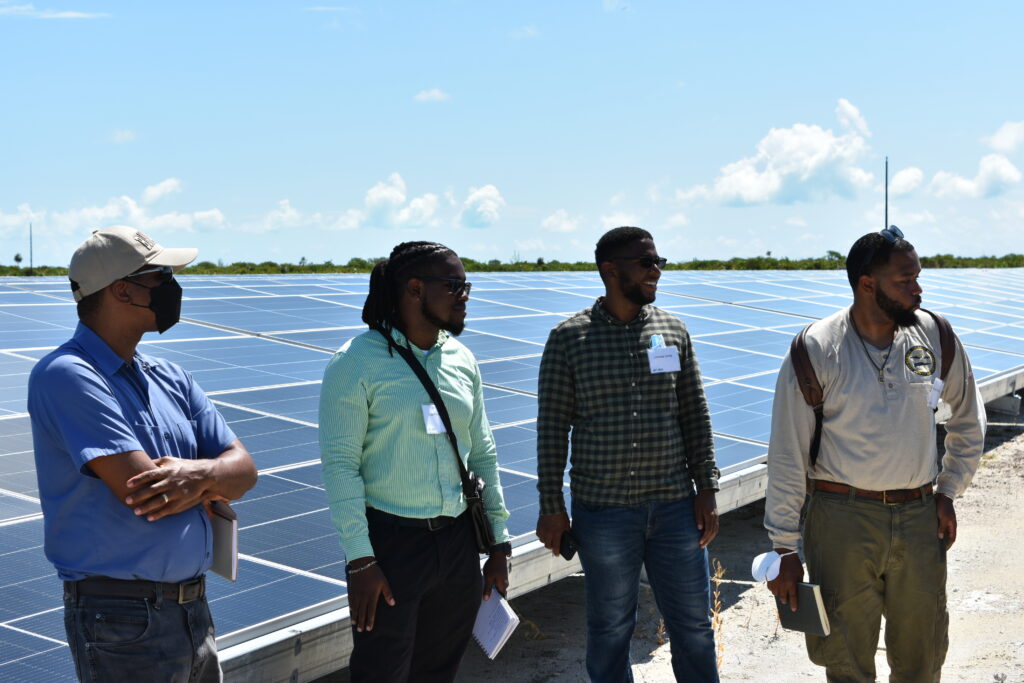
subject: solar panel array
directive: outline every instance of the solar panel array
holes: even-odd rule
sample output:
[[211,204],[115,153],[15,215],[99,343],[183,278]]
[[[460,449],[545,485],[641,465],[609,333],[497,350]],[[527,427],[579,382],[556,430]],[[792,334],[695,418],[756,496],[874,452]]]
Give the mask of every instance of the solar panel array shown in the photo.
[[[182,322],[163,335],[146,336],[143,351],[175,361],[192,372],[252,453],[261,475],[255,489],[234,505],[240,517],[241,557],[237,584],[210,576],[209,595],[219,634],[228,634],[304,610],[345,595],[344,559],[330,520],[321,483],[316,421],[321,375],[331,352],[364,328],[359,318],[367,286],[366,275],[285,276],[181,277],[186,294]],[[70,336],[77,321],[65,279],[1,278],[0,283],[0,569],[0,680],[74,680],[63,627],[60,583],[42,551],[43,531],[25,400],[28,373],[37,360]],[[658,305],[684,319],[693,337],[712,413],[719,466],[729,474],[763,461],[770,429],[770,408],[776,373],[793,334],[809,322],[850,304],[850,292],[843,272],[668,272],[661,279]],[[496,438],[512,534],[522,540],[531,537],[537,514],[535,483],[535,431],[537,379],[541,350],[551,327],[568,315],[590,305],[603,290],[595,272],[475,274],[466,331],[461,338],[480,360],[488,415]],[[966,344],[979,380],[1024,370],[1024,270],[927,271],[923,278],[927,306],[948,316]]]

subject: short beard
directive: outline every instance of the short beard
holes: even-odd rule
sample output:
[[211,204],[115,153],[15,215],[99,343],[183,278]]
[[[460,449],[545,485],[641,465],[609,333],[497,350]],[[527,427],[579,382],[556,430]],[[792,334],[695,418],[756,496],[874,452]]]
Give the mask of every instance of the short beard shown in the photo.
[[[916,312],[912,309],[908,309],[901,306],[898,302],[884,294],[880,287],[876,287],[875,302],[887,317],[891,319],[897,327],[902,328],[912,327],[917,324],[917,319]],[[920,297],[916,297],[916,304],[920,306]]]
[[642,288],[641,281],[634,281],[620,280],[620,290],[623,296],[632,303],[640,307],[653,303],[656,299],[656,295],[649,295],[645,294]]
[[452,334],[453,336],[458,337],[463,331],[465,326],[464,321],[452,322],[451,320],[445,321],[433,314],[429,309],[424,298],[421,302],[421,312],[426,320],[433,325]]

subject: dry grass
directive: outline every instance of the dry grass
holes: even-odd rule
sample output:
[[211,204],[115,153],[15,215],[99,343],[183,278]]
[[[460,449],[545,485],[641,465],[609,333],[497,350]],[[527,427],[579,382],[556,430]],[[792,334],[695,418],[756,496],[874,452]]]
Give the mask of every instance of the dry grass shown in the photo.
[[723,621],[723,606],[721,600],[721,584],[726,573],[726,569],[717,558],[712,558],[712,571],[711,581],[713,585],[712,596],[712,625],[715,636],[716,648],[716,659],[717,667],[720,672],[724,658],[725,647],[722,635]]

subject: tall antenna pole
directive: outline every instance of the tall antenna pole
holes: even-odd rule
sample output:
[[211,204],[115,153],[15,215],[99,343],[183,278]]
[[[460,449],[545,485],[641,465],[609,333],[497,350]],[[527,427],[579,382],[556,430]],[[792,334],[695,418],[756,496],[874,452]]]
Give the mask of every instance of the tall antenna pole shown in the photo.
[[889,228],[888,213],[888,158],[886,155],[885,160],[885,216],[884,221],[883,230]]
[[31,275],[34,275],[33,248],[32,225],[30,221],[30,267],[29,271]]

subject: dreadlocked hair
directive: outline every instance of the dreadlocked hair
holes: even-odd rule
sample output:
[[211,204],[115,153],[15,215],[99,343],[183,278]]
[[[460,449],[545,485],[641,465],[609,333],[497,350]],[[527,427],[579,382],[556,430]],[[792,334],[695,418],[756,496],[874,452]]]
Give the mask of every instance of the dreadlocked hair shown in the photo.
[[456,253],[440,243],[423,241],[403,242],[395,247],[389,257],[378,262],[371,271],[369,282],[369,292],[362,311],[362,320],[372,329],[380,331],[387,340],[389,355],[393,355],[394,342],[391,333],[399,321],[398,307],[402,291],[409,279],[417,275],[417,270],[439,258]]

